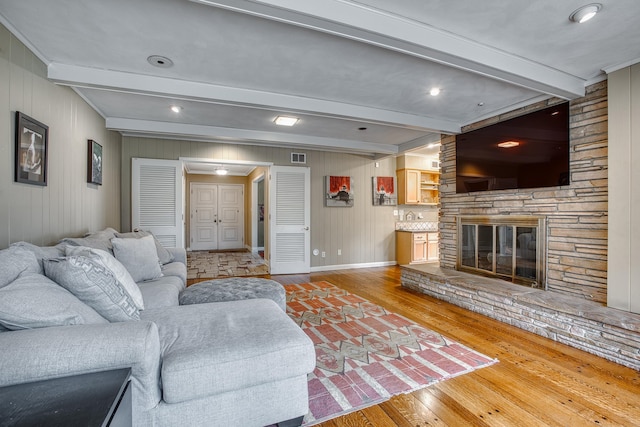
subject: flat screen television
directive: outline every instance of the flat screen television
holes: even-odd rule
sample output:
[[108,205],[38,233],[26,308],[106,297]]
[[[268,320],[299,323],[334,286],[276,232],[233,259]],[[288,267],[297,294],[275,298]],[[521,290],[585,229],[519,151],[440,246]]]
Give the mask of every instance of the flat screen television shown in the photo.
[[493,190],[550,187],[569,185],[569,102],[561,104],[461,134],[456,136],[456,193],[462,193]]

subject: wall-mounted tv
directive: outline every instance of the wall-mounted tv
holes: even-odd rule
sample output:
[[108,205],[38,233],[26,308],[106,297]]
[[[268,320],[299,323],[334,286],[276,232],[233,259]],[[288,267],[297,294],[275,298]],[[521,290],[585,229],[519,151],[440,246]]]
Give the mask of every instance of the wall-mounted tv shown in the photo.
[[549,187],[569,185],[569,102],[561,104],[461,134],[456,136],[456,193],[463,193],[492,190]]

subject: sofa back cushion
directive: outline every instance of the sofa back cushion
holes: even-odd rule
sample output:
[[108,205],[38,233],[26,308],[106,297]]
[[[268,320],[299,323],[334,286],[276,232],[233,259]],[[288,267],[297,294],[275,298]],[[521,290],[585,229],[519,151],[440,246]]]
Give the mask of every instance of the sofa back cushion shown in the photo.
[[41,273],[41,268],[35,255],[27,249],[17,246],[11,246],[8,248],[0,251],[0,288],[4,287],[15,280],[20,274],[29,272],[36,273]]
[[162,273],[156,247],[152,236],[146,236],[138,239],[128,238],[113,238],[112,242],[115,258],[122,263],[136,282],[156,279],[162,277]]
[[0,325],[11,330],[28,329],[55,326],[86,324],[108,323],[107,320],[68,291],[41,274],[27,272],[22,274],[10,283],[0,289]]
[[117,238],[140,238],[148,236],[152,236],[155,244],[158,257],[161,264],[164,265],[174,261],[174,255],[161,244],[158,240],[153,233],[147,231],[141,230],[131,232],[127,233],[116,233],[115,236]]
[[108,320],[112,322],[139,320],[139,310],[131,296],[113,274],[96,255],[85,256],[79,255],[69,257],[44,260],[45,275],[50,278],[69,291]]

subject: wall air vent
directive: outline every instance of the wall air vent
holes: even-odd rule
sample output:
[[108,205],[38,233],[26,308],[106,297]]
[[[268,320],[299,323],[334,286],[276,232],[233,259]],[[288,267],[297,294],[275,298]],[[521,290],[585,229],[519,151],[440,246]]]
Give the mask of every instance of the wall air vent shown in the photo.
[[306,164],[306,153],[296,153],[292,152],[291,155],[291,163],[294,164]]
[[436,160],[432,160],[431,163],[431,168],[434,169],[439,169],[440,167],[440,162]]

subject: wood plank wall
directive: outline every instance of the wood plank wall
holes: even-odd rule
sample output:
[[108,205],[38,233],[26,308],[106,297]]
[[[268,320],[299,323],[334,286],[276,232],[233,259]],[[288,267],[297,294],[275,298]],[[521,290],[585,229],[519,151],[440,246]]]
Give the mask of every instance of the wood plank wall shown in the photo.
[[[130,203],[131,174],[131,157],[167,159],[177,159],[183,157],[204,158],[208,159],[271,162],[276,165],[291,166],[290,155],[291,151],[307,153],[307,165],[311,170],[311,249],[316,248],[327,256],[311,256],[311,268],[327,269],[373,263],[389,263],[395,261],[395,224],[392,206],[372,206],[372,176],[394,176],[396,167],[395,157],[375,160],[367,156],[335,152],[242,145],[235,145],[213,142],[194,142],[179,140],[152,139],[125,137],[123,141],[122,160],[121,212],[123,229],[130,227],[131,208]],[[355,205],[349,208],[324,206],[324,179],[325,175],[352,176],[354,180]]]
[[[456,268],[456,217],[462,215],[522,215],[531,214],[548,216],[548,228],[547,281],[549,290],[580,296],[591,300],[606,303],[607,265],[608,175],[608,114],[607,81],[588,86],[585,97],[572,101],[570,105],[570,159],[571,185],[538,189],[509,190],[456,194],[455,136],[442,136],[441,162],[440,261],[442,267]],[[559,103],[559,99],[553,99],[470,125],[462,130],[468,131]]]
[[[0,118],[0,250],[17,241],[26,241],[39,245],[53,245],[63,237],[78,236],[107,227],[119,228],[120,224],[120,158],[121,138],[120,134],[106,130],[104,119],[70,88],[54,84],[47,80],[47,66],[41,61],[5,27],[0,24],[0,97],[3,101]],[[49,126],[47,187],[14,182],[14,123],[17,110]],[[103,185],[87,184],[87,139],[93,139],[103,146]]]

